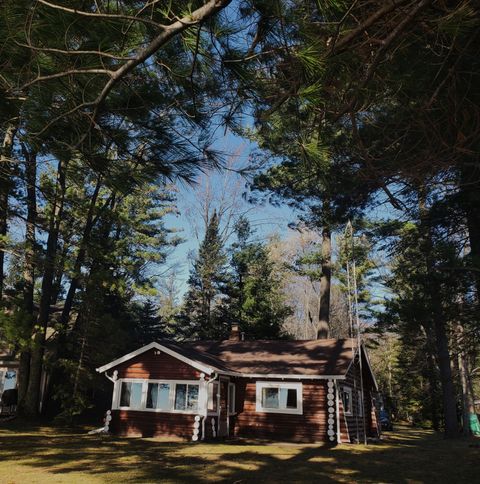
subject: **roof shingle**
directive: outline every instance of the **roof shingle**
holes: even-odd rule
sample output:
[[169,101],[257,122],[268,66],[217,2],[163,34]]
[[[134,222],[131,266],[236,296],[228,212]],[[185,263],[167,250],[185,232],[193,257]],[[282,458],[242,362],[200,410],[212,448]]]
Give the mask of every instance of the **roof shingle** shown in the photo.
[[177,344],[169,341],[158,342],[190,359],[209,366],[217,370],[246,374],[264,375],[335,376],[345,375],[351,363],[356,343],[355,339],[323,339],[321,340],[303,340],[296,341],[280,340],[234,341],[230,340],[222,341],[202,341]]

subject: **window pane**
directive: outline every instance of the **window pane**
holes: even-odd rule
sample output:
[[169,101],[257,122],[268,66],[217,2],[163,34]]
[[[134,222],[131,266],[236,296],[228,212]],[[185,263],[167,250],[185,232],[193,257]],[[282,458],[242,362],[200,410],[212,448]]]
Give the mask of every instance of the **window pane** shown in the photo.
[[185,410],[186,406],[186,397],[187,385],[185,384],[177,384],[175,388],[175,410]]
[[287,389],[287,393],[286,408],[296,409],[297,407],[297,390],[295,389]]
[[159,386],[158,399],[157,404],[157,408],[164,409],[170,409],[170,385],[168,384],[161,383]]
[[13,389],[16,388],[16,371],[14,370],[7,370],[5,374],[5,379],[4,386],[3,390]]
[[351,393],[347,390],[343,390],[342,394],[342,398],[344,407],[344,411],[347,413],[351,413]]
[[217,383],[213,383],[208,386],[208,410],[211,411],[216,412],[217,410],[217,399],[218,385]]
[[148,385],[147,400],[146,407],[149,408],[157,408],[158,387],[159,385],[155,383],[149,383]]
[[169,397],[170,393],[170,385],[163,383],[149,383],[148,385],[147,402],[146,407],[148,408],[168,410],[170,409],[170,401]]
[[132,384],[131,389],[130,404],[130,408],[138,409],[141,407],[142,389],[142,383],[136,382]]
[[196,411],[198,407],[198,400],[199,386],[197,385],[188,385],[187,402],[187,410],[189,410]]
[[123,407],[129,407],[130,405],[131,385],[133,384],[130,382],[122,382],[121,391],[120,406]]
[[263,388],[262,397],[262,406],[265,408],[279,409],[279,389],[277,388]]

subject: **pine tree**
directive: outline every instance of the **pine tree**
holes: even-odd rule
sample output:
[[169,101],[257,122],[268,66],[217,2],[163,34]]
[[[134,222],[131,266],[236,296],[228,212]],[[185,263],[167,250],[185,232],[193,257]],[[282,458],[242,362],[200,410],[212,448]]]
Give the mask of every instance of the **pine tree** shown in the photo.
[[268,246],[251,240],[252,233],[248,219],[241,217],[236,224],[237,241],[232,245],[231,256],[232,277],[229,286],[228,310],[231,320],[239,323],[241,331],[250,339],[275,339],[284,336],[283,327],[285,320],[291,313],[291,309],[286,305],[281,289],[281,280],[275,269],[275,265],[269,254]]
[[185,298],[183,310],[179,317],[179,330],[183,333],[184,337],[204,339],[220,339],[228,333],[228,327],[231,322],[227,321],[223,309],[223,303],[225,287],[228,280],[227,267],[227,260],[222,241],[219,235],[219,219],[215,210],[207,224],[205,235],[193,264],[188,282],[189,288]]

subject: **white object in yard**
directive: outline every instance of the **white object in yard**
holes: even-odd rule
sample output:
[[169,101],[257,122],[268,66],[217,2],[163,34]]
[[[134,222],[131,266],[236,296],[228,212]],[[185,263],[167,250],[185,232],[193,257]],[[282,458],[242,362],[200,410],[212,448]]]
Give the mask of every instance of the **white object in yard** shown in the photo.
[[109,432],[109,425],[112,419],[111,412],[109,409],[106,413],[104,420],[104,426],[102,427],[88,432],[88,435],[107,433]]

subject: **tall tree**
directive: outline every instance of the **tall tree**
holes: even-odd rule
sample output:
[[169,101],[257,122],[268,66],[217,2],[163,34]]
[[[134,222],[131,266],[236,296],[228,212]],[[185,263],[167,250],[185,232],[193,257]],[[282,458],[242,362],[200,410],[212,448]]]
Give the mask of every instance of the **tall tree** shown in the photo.
[[[82,283],[82,275],[88,272],[87,249],[102,208],[110,203],[98,194],[103,189],[117,194],[110,201],[131,193],[135,186],[144,186],[145,181],[165,182],[177,178],[191,181],[201,167],[220,165],[220,157],[209,147],[207,103],[219,94],[215,76],[207,66],[206,55],[212,48],[211,33],[215,39],[216,24],[208,20],[228,5],[229,1],[187,2],[163,8],[156,5],[148,12],[140,4],[97,2],[68,4],[40,1],[31,10],[29,2],[7,2],[0,15],[2,51],[0,89],[2,134],[11,132],[10,125],[17,133],[16,142],[27,147],[29,152],[47,160],[37,174],[24,170],[41,187],[41,180],[49,179],[38,193],[36,258],[41,261],[34,276],[40,286],[36,304],[29,304],[30,336],[23,339],[33,341],[30,363],[23,373],[29,377],[25,405],[20,406],[31,416],[37,415],[48,325],[52,323],[51,304],[61,301],[63,289],[67,289],[60,325],[61,336],[71,323],[72,308],[79,309],[77,295]],[[8,225],[8,197],[17,172],[8,169],[1,181],[3,233]],[[92,179],[98,180],[86,205],[73,195],[86,179],[88,188]],[[88,207],[80,214],[78,227],[73,223],[72,208],[77,202]],[[8,157],[15,141],[9,140],[3,152],[5,168],[13,166]],[[124,258],[125,271],[138,271],[136,263]],[[1,245],[2,268],[4,249]],[[33,221],[26,220],[30,229]]]
[[222,239],[219,234],[219,220],[215,210],[207,224],[205,235],[193,264],[188,282],[189,288],[185,297],[184,306],[180,319],[183,328],[179,328],[187,337],[202,338],[220,338],[228,333],[228,323],[222,313],[223,296],[228,278],[226,265],[227,261]]
[[[447,295],[432,287],[444,284],[431,249],[437,242],[429,243],[431,230],[447,226],[455,231],[443,234],[453,242],[455,233],[463,233],[466,222],[476,216],[470,212],[478,190],[478,174],[471,161],[478,153],[478,134],[477,111],[478,57],[473,46],[477,37],[480,18],[478,5],[474,2],[446,4],[425,0],[406,2],[295,2],[276,9],[266,7],[257,14],[258,38],[251,53],[256,54],[252,62],[258,73],[254,87],[262,102],[255,104],[256,134],[275,155],[306,152],[307,169],[299,163],[290,176],[300,187],[310,180],[327,180],[316,190],[324,196],[320,200],[333,200],[323,192],[339,173],[350,171],[351,178],[336,191],[326,192],[336,197],[343,194],[353,198],[346,206],[362,208],[362,200],[375,201],[380,195],[408,216],[416,209],[415,190],[428,182],[443,185],[450,209],[442,212],[444,220],[423,224],[423,254],[433,285],[425,296],[438,302],[431,308],[436,316],[427,339],[435,342],[435,356],[440,364],[447,436],[455,436],[457,432],[447,329],[441,320],[445,308],[439,294]],[[317,163],[318,170],[308,170],[323,145],[331,151],[328,159],[338,164],[333,171]],[[470,224],[467,232],[473,253],[465,261],[476,263],[475,246],[476,229]],[[470,270],[476,274],[476,267],[460,264],[457,270]],[[275,143],[286,148],[283,154],[275,150]],[[360,188],[364,199],[352,197]],[[354,191],[346,189],[349,181]],[[433,196],[441,196],[438,189]]]
[[249,222],[245,217],[241,217],[236,224],[237,241],[232,244],[231,255],[232,276],[227,290],[228,296],[228,312],[231,320],[238,323],[248,339],[275,339],[284,335],[284,324],[287,317],[292,313],[285,301],[285,297],[281,289],[282,279],[270,255],[268,245],[251,240],[253,234]]

